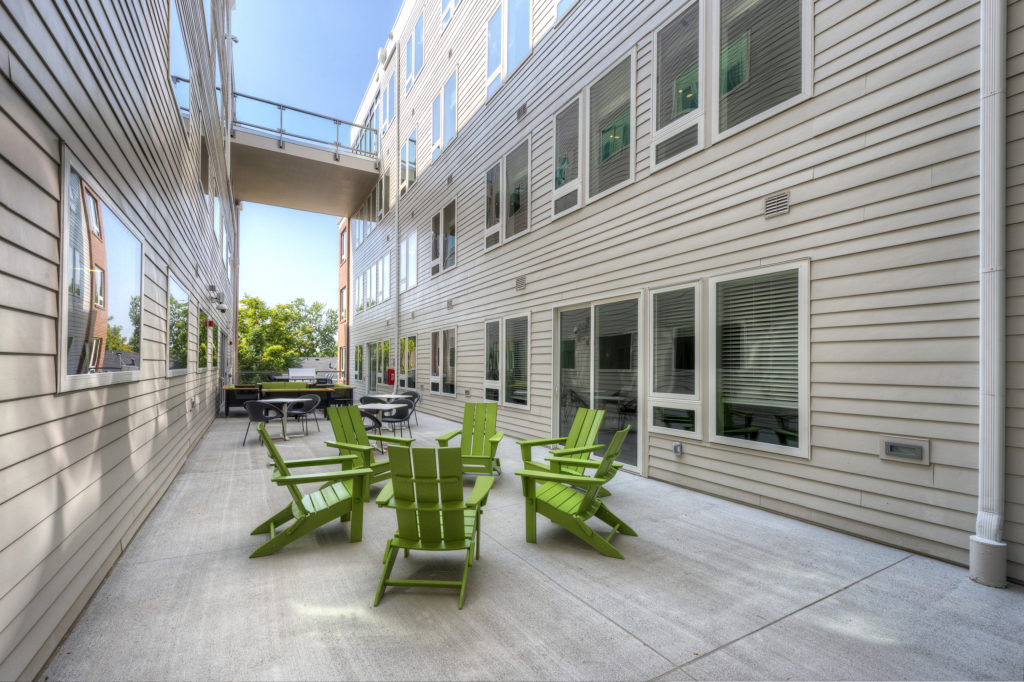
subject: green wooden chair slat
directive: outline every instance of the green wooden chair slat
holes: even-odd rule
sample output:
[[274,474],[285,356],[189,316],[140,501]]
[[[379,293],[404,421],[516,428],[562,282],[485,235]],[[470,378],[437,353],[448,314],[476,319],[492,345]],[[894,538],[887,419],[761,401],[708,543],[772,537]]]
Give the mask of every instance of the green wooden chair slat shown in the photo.
[[[494,476],[478,476],[469,499],[464,499],[463,481],[464,467],[461,447],[412,448],[407,445],[391,445],[388,450],[391,478],[387,491],[382,491],[377,504],[395,509],[397,521],[397,532],[387,543],[383,562],[384,567],[375,597],[374,606],[379,605],[387,586],[439,587],[460,589],[459,608],[463,607],[469,568],[479,555],[479,533],[482,510],[494,481]],[[466,556],[461,580],[392,579],[391,574],[400,548],[407,557],[410,550],[442,551],[463,550]]]
[[[616,533],[636,535],[635,531],[610,511],[600,497],[602,486],[610,481],[617,470],[615,459],[619,456],[630,427],[616,432],[596,467],[590,466],[596,462],[588,462],[588,466],[575,466],[552,460],[548,470],[528,468],[515,472],[522,478],[526,505],[526,540],[532,543],[536,542],[536,515],[540,513],[586,542],[606,556],[624,558],[621,552],[609,542]],[[601,536],[586,523],[593,516],[612,527],[612,532],[606,537]],[[586,471],[593,470],[592,474],[567,473],[567,469]]]
[[[349,536],[350,542],[360,542],[362,532],[362,512],[370,469],[357,466],[357,459],[347,456],[284,461],[267,433],[265,424],[259,423],[256,430],[264,443],[273,467],[272,481],[288,489],[292,501],[279,512],[255,528],[251,534],[256,535],[269,533],[271,537],[251,554],[250,558],[269,555],[297,539],[334,519],[344,521],[351,519]],[[290,465],[296,467],[341,465],[340,471],[298,475],[292,474]],[[321,488],[305,495],[298,488],[299,483],[322,483]]]
[[466,403],[464,407],[464,416],[461,428],[436,438],[440,447],[448,447],[456,437],[460,437],[459,446],[465,473],[493,474],[501,475],[501,463],[497,455],[497,449],[504,433],[496,430],[497,403]]
[[[596,443],[606,411],[589,408],[578,408],[568,435],[564,437],[526,440],[516,442],[520,445],[523,462],[528,469],[547,471],[551,469],[549,465],[532,461],[532,448],[538,446],[560,445],[562,447],[550,451],[551,456],[570,457],[581,460],[587,460],[591,453],[599,451],[604,447]],[[584,468],[563,466],[563,472],[579,475],[585,475]],[[604,497],[612,494],[604,487],[597,493]]]
[[415,439],[373,434],[367,434],[357,405],[327,407],[326,413],[336,439],[325,443],[329,446],[337,448],[340,452],[357,454],[360,458],[363,466],[368,468],[373,472],[366,480],[365,499],[369,499],[369,484],[388,480],[390,476],[390,465],[387,459],[376,459],[376,450],[371,441],[409,446]]

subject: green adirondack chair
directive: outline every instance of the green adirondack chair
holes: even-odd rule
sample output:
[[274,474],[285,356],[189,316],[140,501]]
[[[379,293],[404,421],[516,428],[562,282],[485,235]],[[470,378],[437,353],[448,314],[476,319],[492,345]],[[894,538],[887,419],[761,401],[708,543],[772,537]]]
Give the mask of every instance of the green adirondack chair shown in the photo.
[[[383,562],[384,567],[375,597],[374,606],[378,605],[387,586],[437,587],[459,589],[459,610],[463,607],[469,567],[479,555],[480,516],[494,481],[494,476],[478,476],[469,498],[464,501],[463,480],[464,471],[460,449],[455,447],[439,448],[414,448],[391,445],[388,450],[392,479],[387,489],[381,492],[378,503],[396,509],[398,528],[394,536],[388,540]],[[410,550],[443,551],[466,550],[462,581],[413,579],[390,579],[399,548],[408,556]]]
[[[630,427],[616,432],[599,462],[588,459],[583,463],[576,457],[549,456],[550,470],[524,469],[515,473],[522,478],[526,503],[526,541],[536,543],[536,514],[540,513],[586,542],[608,557],[625,558],[610,542],[616,533],[637,536],[636,532],[611,512],[598,496],[598,490],[614,476],[614,465]],[[611,526],[612,532],[606,537],[602,536],[585,522],[594,516]],[[593,476],[565,473],[567,469],[577,470],[585,468],[595,468]]]
[[[253,535],[270,533],[270,539],[251,554],[250,558],[269,555],[295,540],[334,519],[345,521],[350,518],[350,542],[359,542],[361,538],[365,482],[371,473],[370,469],[359,467],[359,455],[342,455],[331,457],[284,461],[267,433],[265,424],[261,423],[256,427],[274,467],[272,481],[287,488],[292,498],[291,503],[252,531]],[[290,467],[322,466],[340,464],[342,471],[292,475]],[[304,483],[322,483],[323,487],[304,496],[297,486]],[[284,529],[280,526],[293,522]]]
[[[561,457],[572,457],[584,460],[589,459],[590,454],[601,450],[604,446],[595,443],[605,414],[604,410],[585,408],[578,408],[568,435],[564,437],[516,441],[520,445],[523,463],[529,470],[550,471],[549,466],[532,460],[532,447],[539,446],[562,445],[560,449],[552,450],[551,454]],[[563,472],[576,475],[583,475],[586,470],[582,467],[563,467]],[[611,494],[608,490],[602,488],[598,495],[605,497]],[[622,463],[617,463],[616,472]]]
[[495,431],[497,403],[465,403],[463,427],[437,438],[438,444],[442,447],[448,447],[451,440],[461,435],[460,444],[463,466],[466,473],[494,474],[501,475],[501,464],[496,455],[498,446],[503,436],[503,432]]
[[410,446],[414,439],[366,433],[358,407],[354,405],[327,407],[327,415],[333,429],[335,440],[325,442],[328,446],[336,448],[343,453],[351,453],[361,457],[361,466],[369,468],[373,473],[367,478],[364,499],[369,499],[369,485],[390,478],[390,466],[387,459],[376,459],[376,448],[371,444],[371,440],[379,442],[401,445],[406,447]]

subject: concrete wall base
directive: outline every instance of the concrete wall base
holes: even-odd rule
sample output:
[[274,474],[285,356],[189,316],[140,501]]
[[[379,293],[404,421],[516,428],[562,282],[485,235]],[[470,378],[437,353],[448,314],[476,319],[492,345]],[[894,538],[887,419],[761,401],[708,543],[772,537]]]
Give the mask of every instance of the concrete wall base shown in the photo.
[[1005,542],[997,542],[985,539],[978,536],[970,536],[969,573],[971,580],[987,586],[1002,588],[1007,587],[1007,546]]

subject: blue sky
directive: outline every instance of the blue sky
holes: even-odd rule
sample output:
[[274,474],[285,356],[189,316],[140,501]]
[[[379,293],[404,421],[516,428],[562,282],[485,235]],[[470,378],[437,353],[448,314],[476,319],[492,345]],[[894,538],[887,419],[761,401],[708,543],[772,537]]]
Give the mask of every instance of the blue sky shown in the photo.
[[[400,0],[241,0],[232,15],[232,33],[240,40],[234,47],[235,88],[238,92],[280,102],[318,113],[352,120],[376,65],[378,49],[384,45],[401,6]],[[338,304],[338,250],[336,217],[290,210],[246,202],[240,217],[240,294],[254,295],[273,305],[303,298],[308,302],[319,301],[335,310]]]

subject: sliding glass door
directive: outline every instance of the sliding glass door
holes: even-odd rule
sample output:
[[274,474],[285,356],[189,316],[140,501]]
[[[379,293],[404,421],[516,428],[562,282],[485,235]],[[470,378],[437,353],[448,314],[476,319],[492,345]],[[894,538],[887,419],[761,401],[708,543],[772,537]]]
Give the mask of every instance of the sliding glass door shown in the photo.
[[638,449],[639,355],[639,304],[637,298],[560,311],[558,322],[558,363],[559,395],[558,424],[560,436],[567,435],[578,407],[594,407],[606,411],[598,441],[603,444],[609,442],[614,431],[631,426],[619,461],[630,467],[639,467]]

